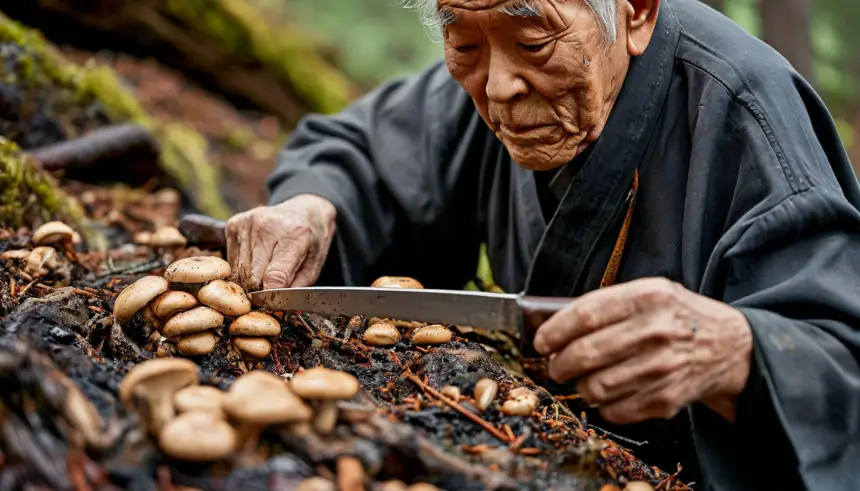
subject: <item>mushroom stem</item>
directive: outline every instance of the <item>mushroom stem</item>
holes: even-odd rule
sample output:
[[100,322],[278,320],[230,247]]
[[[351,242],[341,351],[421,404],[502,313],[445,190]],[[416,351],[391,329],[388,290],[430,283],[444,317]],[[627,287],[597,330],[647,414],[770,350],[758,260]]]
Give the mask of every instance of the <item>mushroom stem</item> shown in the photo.
[[143,422],[146,429],[151,435],[156,437],[167,422],[169,422],[175,415],[175,411],[170,397],[166,397],[159,392],[135,390],[134,395],[135,404],[136,408],[143,418]]
[[333,430],[337,422],[338,410],[335,400],[321,400],[320,405],[313,422],[315,429],[322,434],[328,434]]
[[234,425],[237,432],[237,451],[241,453],[253,453],[259,442],[260,435],[265,426],[263,425],[242,421]]

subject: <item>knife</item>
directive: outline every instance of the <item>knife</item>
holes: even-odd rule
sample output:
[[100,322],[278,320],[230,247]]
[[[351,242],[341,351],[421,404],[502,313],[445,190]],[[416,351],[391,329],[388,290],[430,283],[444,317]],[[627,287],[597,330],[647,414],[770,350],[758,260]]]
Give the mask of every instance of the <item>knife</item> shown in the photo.
[[251,301],[255,306],[276,311],[288,310],[309,312],[328,317],[341,315],[350,316],[361,314],[365,316],[452,325],[468,326],[509,333],[524,343],[531,344],[537,330],[544,321],[571,302],[571,298],[562,298],[452,290],[382,288],[374,287],[308,287],[304,288],[285,288],[261,290],[250,293]]
[[[252,303],[260,307],[278,311],[299,310],[326,316],[363,314],[367,317],[375,317],[473,327],[506,332],[519,338],[520,342],[530,345],[538,328],[546,319],[571,302],[572,298],[529,296],[522,294],[512,294],[451,290],[381,288],[371,287],[309,287],[260,290],[250,293]],[[225,222],[204,215],[188,214],[180,220],[178,228],[188,241],[189,246],[226,250]]]

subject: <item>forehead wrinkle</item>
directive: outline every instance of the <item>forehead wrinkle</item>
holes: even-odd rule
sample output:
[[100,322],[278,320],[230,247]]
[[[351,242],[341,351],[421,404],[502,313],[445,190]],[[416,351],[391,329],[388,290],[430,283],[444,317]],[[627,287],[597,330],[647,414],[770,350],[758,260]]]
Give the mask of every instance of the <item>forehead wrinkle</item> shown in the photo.
[[542,17],[543,15],[542,11],[538,4],[532,0],[516,0],[513,4],[507,5],[503,5],[499,10],[500,12],[513,17],[533,18]]
[[486,10],[497,8],[498,11],[508,16],[533,19],[544,17],[541,9],[535,0],[497,0],[487,0],[483,1],[463,0],[460,1],[454,0],[440,7],[437,11],[439,15],[441,25],[445,26],[457,23],[461,16],[455,12],[455,9],[459,9],[475,11]]

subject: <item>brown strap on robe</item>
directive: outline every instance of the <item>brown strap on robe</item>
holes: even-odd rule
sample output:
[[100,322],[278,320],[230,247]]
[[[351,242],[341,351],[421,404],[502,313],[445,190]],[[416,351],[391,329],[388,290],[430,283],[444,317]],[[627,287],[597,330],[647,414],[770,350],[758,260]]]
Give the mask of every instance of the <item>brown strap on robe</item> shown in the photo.
[[634,172],[633,184],[628,197],[628,207],[624,221],[609,261],[605,270],[600,286],[601,288],[615,284],[616,279],[621,260],[625,247],[629,229],[635,206],[638,187],[638,168]]

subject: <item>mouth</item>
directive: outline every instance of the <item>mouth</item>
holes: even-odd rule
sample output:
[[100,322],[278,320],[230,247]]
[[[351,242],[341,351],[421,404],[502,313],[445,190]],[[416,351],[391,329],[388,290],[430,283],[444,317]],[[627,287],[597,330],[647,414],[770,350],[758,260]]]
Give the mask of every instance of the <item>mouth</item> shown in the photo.
[[515,142],[542,143],[551,143],[559,138],[560,127],[556,124],[522,125],[514,125],[498,124],[497,133],[501,138]]

